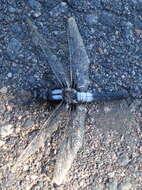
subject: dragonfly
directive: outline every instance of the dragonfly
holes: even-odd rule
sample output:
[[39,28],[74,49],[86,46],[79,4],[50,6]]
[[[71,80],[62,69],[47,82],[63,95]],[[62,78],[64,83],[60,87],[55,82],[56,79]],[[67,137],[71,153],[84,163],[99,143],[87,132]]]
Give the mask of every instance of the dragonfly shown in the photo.
[[68,40],[69,52],[69,60],[68,65],[69,71],[66,70],[62,63],[47,45],[47,43],[43,36],[39,33],[37,28],[28,17],[26,20],[27,24],[30,31],[30,35],[35,46],[39,48],[42,53],[43,53],[45,58],[53,73],[58,84],[58,88],[51,89],[44,87],[38,88],[34,88],[31,92],[32,97],[38,100],[39,99],[52,102],[56,102],[58,103],[51,116],[47,119],[38,133],[33,139],[30,143],[23,151],[17,160],[13,168],[15,170],[18,166],[22,164],[33,154],[40,148],[44,148],[46,141],[51,138],[51,136],[58,128],[60,122],[62,121],[64,114],[68,114],[68,120],[66,124],[67,130],[66,138],[64,139],[59,148],[54,171],[53,174],[52,182],[58,185],[62,184],[68,172],[71,167],[73,162],[76,157],[78,152],[82,146],[84,134],[85,121],[87,110],[86,104],[92,102],[109,101],[114,100],[125,99],[129,97],[127,90],[121,90],[109,92],[108,93],[104,92],[100,93],[91,92],[87,89],[90,83],[89,74],[89,69],[90,61],[87,54],[83,40],[80,33],[76,22],[74,17],[70,17],[67,21],[68,25],[67,36]]

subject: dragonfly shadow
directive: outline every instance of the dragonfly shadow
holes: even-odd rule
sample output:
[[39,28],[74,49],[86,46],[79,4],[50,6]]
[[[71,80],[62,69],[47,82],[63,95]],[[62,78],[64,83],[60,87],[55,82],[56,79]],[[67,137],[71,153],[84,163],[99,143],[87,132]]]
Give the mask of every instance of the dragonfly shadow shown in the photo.
[[103,104],[99,105],[99,107],[98,111],[94,113],[95,123],[97,127],[98,128],[103,129],[103,131],[113,130],[118,132],[119,134],[123,134],[128,128],[129,127],[133,124],[134,118],[134,116],[130,109],[130,107],[128,101],[122,100],[124,101],[120,101],[104,102]]

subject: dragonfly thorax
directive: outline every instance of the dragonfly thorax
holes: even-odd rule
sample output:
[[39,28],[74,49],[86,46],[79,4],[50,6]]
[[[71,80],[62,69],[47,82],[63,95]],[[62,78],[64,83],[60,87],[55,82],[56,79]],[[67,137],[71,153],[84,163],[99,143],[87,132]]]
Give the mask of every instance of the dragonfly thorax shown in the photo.
[[63,89],[58,89],[52,90],[50,97],[50,99],[54,101],[58,101],[62,100],[67,103],[70,104],[82,103],[91,102],[94,100],[93,94],[89,92],[84,92],[80,91],[82,92],[76,90],[73,88],[67,88]]
[[74,104],[78,103],[77,96],[77,91],[75,89],[71,88],[66,88],[63,90],[63,94],[62,95],[65,102],[70,104]]

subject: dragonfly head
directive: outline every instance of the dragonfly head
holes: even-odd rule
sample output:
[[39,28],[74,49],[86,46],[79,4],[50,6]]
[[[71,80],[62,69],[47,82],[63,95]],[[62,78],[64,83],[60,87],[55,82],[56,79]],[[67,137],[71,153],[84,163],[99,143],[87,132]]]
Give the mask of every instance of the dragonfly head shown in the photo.
[[65,88],[63,92],[63,98],[66,103],[71,104],[76,104],[77,102],[77,91],[75,89],[71,88]]

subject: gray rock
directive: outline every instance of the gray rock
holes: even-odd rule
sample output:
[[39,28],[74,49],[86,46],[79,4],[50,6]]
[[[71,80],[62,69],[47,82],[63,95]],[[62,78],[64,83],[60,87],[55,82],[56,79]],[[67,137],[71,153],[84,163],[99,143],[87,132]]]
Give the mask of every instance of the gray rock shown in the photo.
[[7,87],[3,87],[0,89],[0,93],[5,94],[7,93]]
[[0,104],[0,114],[4,113],[5,109],[4,105],[1,103]]
[[126,183],[119,184],[118,189],[119,190],[131,190],[131,186],[132,186],[130,182],[124,182]]
[[100,23],[103,23],[101,24],[106,25],[110,27],[115,27],[119,22],[119,18],[117,17],[113,14],[107,12],[103,12],[100,17],[99,19]]
[[15,8],[10,6],[9,9],[10,14],[11,13],[15,13],[16,11],[16,9]]
[[16,23],[12,25],[11,28],[11,29],[14,34],[14,36],[15,34],[17,38],[18,36],[18,40],[20,38],[21,40],[21,36],[25,35],[24,34],[22,30],[22,29],[19,24]]
[[90,14],[86,16],[86,20],[89,25],[93,25],[98,23],[98,16],[95,14]]
[[120,156],[118,160],[118,163],[122,166],[126,166],[130,161],[130,160],[127,155],[124,155],[124,154]]
[[20,49],[21,49],[22,45],[21,44],[17,39],[13,38],[12,38],[9,43],[7,47],[7,52],[9,56],[11,59],[12,60],[14,60],[18,54]]
[[0,130],[0,137],[4,138],[12,134],[14,130],[14,129],[12,124],[4,124],[6,125],[1,125]]
[[132,44],[134,41],[134,36],[133,29],[134,31],[133,24],[130,22],[122,22],[122,25],[123,37],[127,44]]
[[22,127],[28,129],[26,128],[30,128],[34,122],[33,120],[29,119],[27,119]]
[[41,4],[36,0],[29,0],[28,3],[33,10],[41,10]]
[[7,75],[9,79],[10,78],[12,77],[12,73],[8,73]]
[[0,141],[0,147],[4,145],[5,143],[5,141],[1,140]]
[[99,190],[103,190],[104,189],[104,185],[102,184],[96,184],[94,187],[94,189]]
[[50,15],[55,18],[62,15],[63,14],[67,13],[68,11],[68,7],[66,3],[62,2],[63,3],[58,4],[55,8],[50,11]]
[[34,0],[29,0],[28,3],[33,10],[31,12],[32,16],[37,17],[41,16],[41,5],[38,1]]

